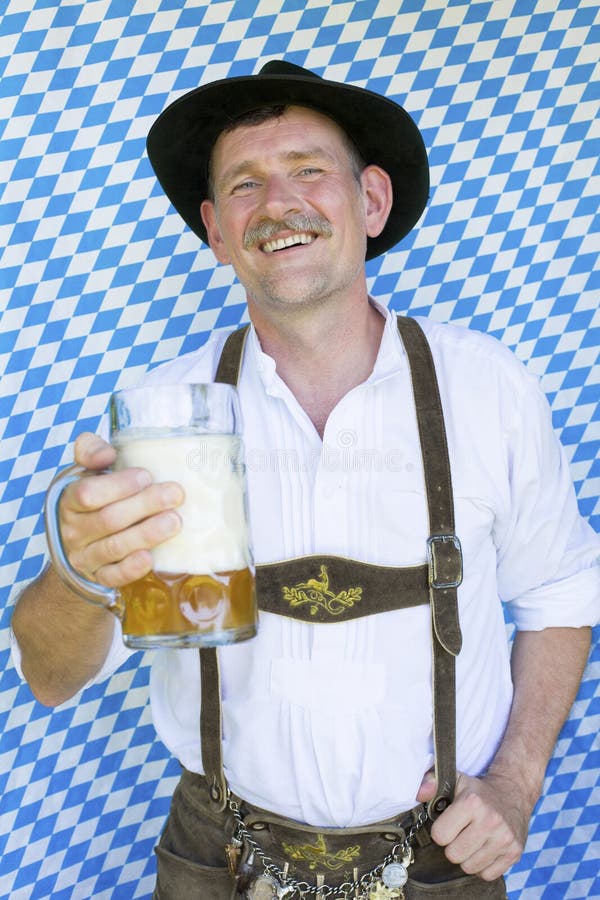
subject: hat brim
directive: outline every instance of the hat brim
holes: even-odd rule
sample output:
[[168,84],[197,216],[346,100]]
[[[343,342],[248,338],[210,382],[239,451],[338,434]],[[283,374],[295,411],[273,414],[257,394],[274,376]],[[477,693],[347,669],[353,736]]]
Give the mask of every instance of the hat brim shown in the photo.
[[260,74],[216,81],[191,91],[167,107],[152,126],[147,139],[147,149],[151,164],[163,189],[175,208],[195,234],[208,244],[207,234],[200,213],[200,205],[208,196],[208,170],[211,151],[220,133],[237,117],[252,110],[271,105],[297,105],[315,109],[336,121],[352,140],[367,164],[378,164],[390,175],[393,188],[393,206],[385,228],[379,236],[367,239],[367,260],[376,257],[398,243],[415,225],[424,211],[429,196],[429,170],[425,145],[416,124],[404,109],[389,99],[364,89],[311,76]]

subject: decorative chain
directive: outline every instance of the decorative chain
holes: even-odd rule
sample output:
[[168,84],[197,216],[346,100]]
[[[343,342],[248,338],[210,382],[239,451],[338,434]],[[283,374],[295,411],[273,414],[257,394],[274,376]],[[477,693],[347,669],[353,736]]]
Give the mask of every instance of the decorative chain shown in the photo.
[[358,897],[366,896],[365,891],[380,877],[383,870],[387,865],[397,860],[401,856],[403,860],[412,861],[412,844],[417,834],[429,820],[426,810],[422,809],[417,819],[410,829],[403,842],[395,845],[383,861],[359,878],[345,882],[336,888],[325,884],[314,884],[289,878],[287,871],[279,868],[260,846],[244,823],[239,805],[228,791],[227,803],[236,823],[234,840],[243,841],[249,846],[254,855],[260,859],[265,874],[270,876],[278,883],[277,896],[278,900],[291,900],[297,894],[301,899],[313,896],[318,900],[351,900]]

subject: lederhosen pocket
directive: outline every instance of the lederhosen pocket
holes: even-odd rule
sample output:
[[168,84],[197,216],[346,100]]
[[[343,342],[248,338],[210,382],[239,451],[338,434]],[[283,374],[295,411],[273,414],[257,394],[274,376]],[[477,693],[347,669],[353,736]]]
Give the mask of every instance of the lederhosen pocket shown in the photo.
[[437,898],[437,900],[496,900],[506,900],[506,889],[504,879],[500,878],[490,882],[486,882],[476,876],[466,875],[460,866],[449,862],[446,857],[443,848],[432,842],[424,842],[415,853],[415,859],[409,870],[409,879],[404,891],[407,900],[426,900],[426,898]]
[[235,885],[228,868],[224,849],[233,829],[228,811],[216,811],[210,800],[205,778],[185,771],[174,793],[169,816],[159,844],[156,848],[157,864],[157,880],[153,900],[228,900],[235,895]]

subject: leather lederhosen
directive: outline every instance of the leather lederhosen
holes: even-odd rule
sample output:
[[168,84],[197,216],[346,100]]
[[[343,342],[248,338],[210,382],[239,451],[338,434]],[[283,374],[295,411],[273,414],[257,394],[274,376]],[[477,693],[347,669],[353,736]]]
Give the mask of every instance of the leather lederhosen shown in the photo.
[[[260,609],[308,622],[333,623],[373,614],[429,603],[431,608],[433,720],[433,731],[437,793],[427,806],[430,819],[434,820],[452,801],[456,780],[456,731],[455,658],[460,651],[462,640],[458,616],[457,589],[462,580],[462,552],[455,531],[453,495],[447,442],[439,389],[431,351],[423,331],[414,319],[397,317],[398,327],[409,361],[424,471],[430,536],[427,542],[427,563],[409,567],[379,566],[337,556],[314,555],[256,566],[257,600]],[[201,745],[203,765],[215,809],[225,809],[227,790],[222,764],[221,711],[217,650],[213,648],[200,649],[202,686]],[[214,381],[237,385],[248,326],[232,333],[225,342]],[[339,593],[322,590],[326,583],[334,585]]]

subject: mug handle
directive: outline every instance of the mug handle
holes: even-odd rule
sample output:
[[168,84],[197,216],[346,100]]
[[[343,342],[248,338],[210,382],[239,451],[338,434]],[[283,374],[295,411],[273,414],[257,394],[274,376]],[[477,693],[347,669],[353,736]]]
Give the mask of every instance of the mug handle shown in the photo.
[[92,604],[102,606],[122,620],[123,608],[119,592],[115,589],[103,586],[88,580],[74,570],[68,561],[63,546],[58,516],[58,507],[61,495],[67,486],[81,477],[87,470],[79,465],[71,465],[56,475],[50,484],[46,496],[44,512],[47,542],[53,566],[65,584],[74,592]]

